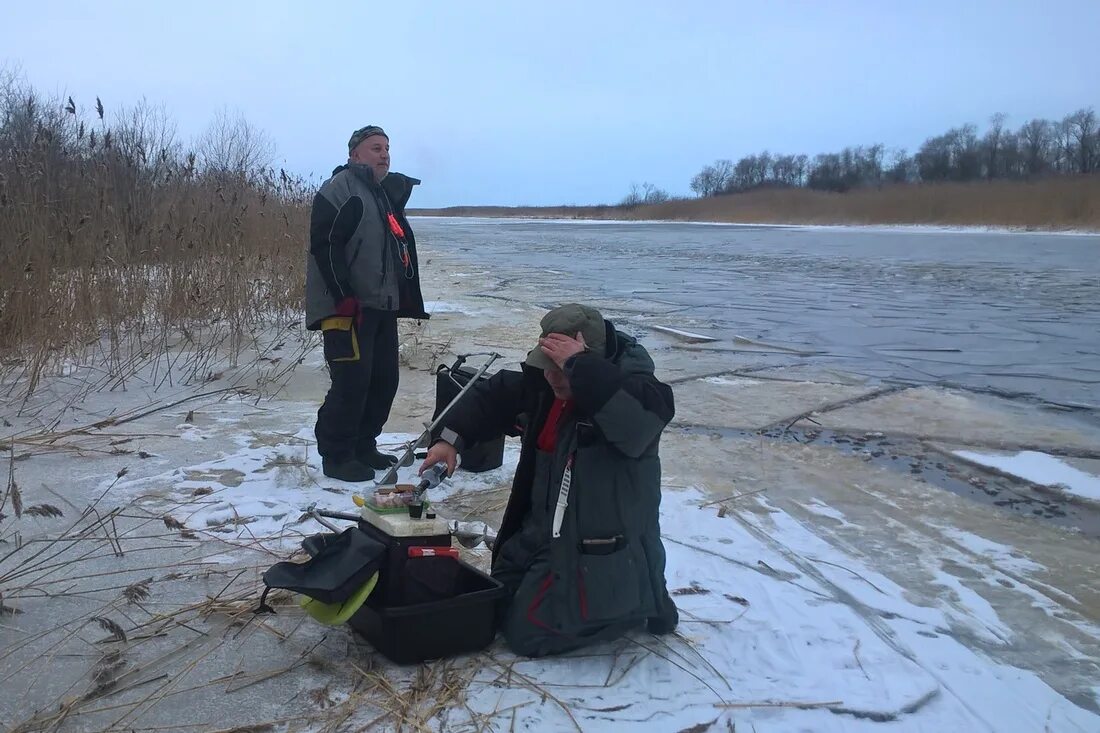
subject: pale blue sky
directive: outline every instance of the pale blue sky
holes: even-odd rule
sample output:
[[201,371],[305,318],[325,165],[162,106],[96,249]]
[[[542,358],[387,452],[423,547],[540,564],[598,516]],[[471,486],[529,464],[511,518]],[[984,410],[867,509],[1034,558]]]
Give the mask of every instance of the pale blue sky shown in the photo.
[[83,106],[99,95],[111,109],[144,97],[166,106],[185,139],[198,134],[219,108],[237,109],[274,138],[282,166],[319,177],[346,158],[346,141],[353,128],[380,123],[390,134],[395,169],[424,179],[411,205],[596,203],[620,200],[633,182],[649,181],[675,194],[687,194],[691,175],[718,157],[735,158],[762,150],[813,153],[875,141],[913,149],[928,136],[967,121],[983,125],[993,112],[1005,112],[1012,128],[1035,116],[1059,118],[1085,105],[1100,108],[1100,0],[854,2],[649,2],[430,2],[381,4],[361,2],[18,2],[5,0],[0,23],[0,62],[16,63],[40,91],[70,94]]

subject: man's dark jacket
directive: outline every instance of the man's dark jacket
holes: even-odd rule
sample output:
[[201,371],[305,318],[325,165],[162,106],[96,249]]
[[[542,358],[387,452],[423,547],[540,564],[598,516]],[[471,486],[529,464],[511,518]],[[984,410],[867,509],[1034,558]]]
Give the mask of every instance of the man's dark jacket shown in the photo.
[[[542,372],[524,365],[522,372],[502,371],[475,387],[456,405],[436,434],[464,446],[523,428],[521,456],[493,555],[493,573],[516,593],[503,625],[510,644],[517,653],[535,655],[563,651],[591,640],[613,636],[649,618],[651,630],[671,631],[678,616],[665,584],[665,553],[660,537],[661,468],[658,453],[659,436],[674,414],[672,389],[655,378],[653,360],[638,342],[605,321],[607,353],[584,352],[569,359],[565,368],[573,393],[573,410],[560,427],[552,459],[537,459],[537,442],[555,398]],[[571,480],[559,537],[552,537],[552,524],[566,465],[571,466]]]

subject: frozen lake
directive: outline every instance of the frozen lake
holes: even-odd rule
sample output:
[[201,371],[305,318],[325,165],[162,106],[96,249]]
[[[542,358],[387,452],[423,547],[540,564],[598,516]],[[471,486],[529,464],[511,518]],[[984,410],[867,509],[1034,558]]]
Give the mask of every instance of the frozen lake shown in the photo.
[[551,272],[540,280],[568,282],[569,288],[649,318],[725,339],[737,336],[821,353],[814,358],[852,373],[918,383],[948,383],[1072,404],[1100,406],[1100,236],[840,228],[470,219],[420,218],[414,222],[419,241],[495,268],[498,276],[522,278],[530,268]]

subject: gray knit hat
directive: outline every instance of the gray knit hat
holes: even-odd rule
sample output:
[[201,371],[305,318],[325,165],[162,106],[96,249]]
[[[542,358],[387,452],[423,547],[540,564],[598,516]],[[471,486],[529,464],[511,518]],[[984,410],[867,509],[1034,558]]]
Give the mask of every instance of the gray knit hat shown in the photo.
[[373,125],[367,125],[353,132],[349,140],[348,145],[349,154],[361,142],[371,136],[378,135],[388,138],[388,136],[381,127]]

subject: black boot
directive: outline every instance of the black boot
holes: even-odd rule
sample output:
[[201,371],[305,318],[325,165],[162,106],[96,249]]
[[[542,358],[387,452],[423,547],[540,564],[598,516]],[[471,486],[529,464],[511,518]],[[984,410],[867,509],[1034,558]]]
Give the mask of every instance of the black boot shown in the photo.
[[374,446],[357,452],[356,459],[364,465],[376,470],[387,470],[398,463],[398,457],[380,452]]
[[365,482],[373,479],[375,471],[372,467],[365,465],[357,459],[352,459],[340,462],[324,458],[323,463],[323,472],[325,476],[347,482]]

